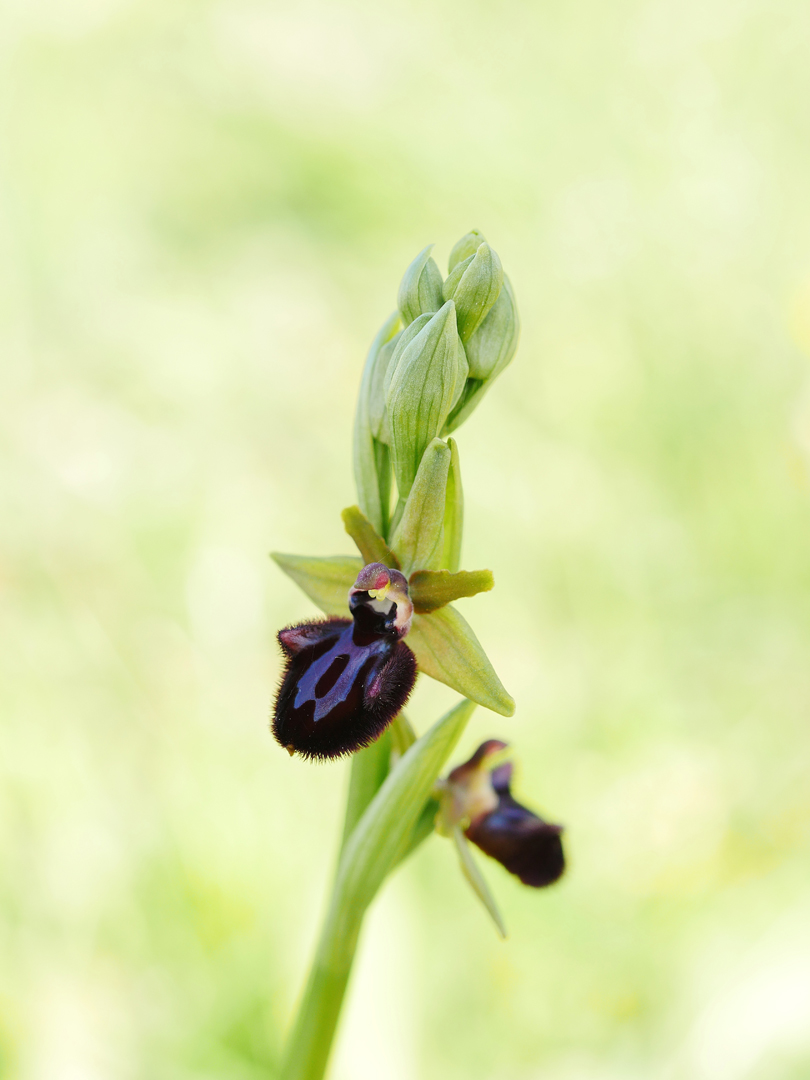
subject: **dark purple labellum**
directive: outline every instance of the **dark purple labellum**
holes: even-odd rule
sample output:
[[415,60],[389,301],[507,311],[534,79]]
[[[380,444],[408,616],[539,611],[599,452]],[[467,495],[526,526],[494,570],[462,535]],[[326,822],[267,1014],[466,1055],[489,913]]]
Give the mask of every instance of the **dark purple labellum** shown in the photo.
[[392,598],[380,599],[366,591],[353,591],[349,603],[353,619],[335,618],[300,624],[282,630],[277,637],[287,660],[276,702],[273,731],[279,744],[310,759],[333,758],[356,751],[376,740],[403,707],[413,687],[416,675],[416,659],[403,640],[396,624],[397,605]]
[[491,781],[498,800],[497,807],[473,820],[465,831],[466,836],[488,855],[496,859],[525,884],[534,887],[548,886],[558,880],[564,871],[565,863],[561,839],[562,827],[545,821],[520,804],[510,795],[512,763],[506,763],[492,770]]

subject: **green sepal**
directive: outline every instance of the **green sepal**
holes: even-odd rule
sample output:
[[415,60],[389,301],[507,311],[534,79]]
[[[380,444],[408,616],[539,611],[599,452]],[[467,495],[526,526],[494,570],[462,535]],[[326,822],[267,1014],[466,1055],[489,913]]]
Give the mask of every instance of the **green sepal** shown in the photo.
[[458,446],[454,439],[448,439],[447,443],[451,451],[450,467],[447,481],[444,526],[444,548],[440,565],[453,573],[459,570],[461,559],[461,547],[463,530],[464,510],[463,494]]
[[449,258],[448,270],[451,274],[457,264],[464,261],[474,255],[482,243],[486,242],[483,234],[478,229],[473,229],[464,235],[454,246],[451,251]]
[[501,715],[510,716],[515,712],[515,702],[503,686],[473,631],[456,609],[449,605],[429,614],[414,615],[412,626],[407,638],[407,643],[414,653],[420,670],[429,676],[451,687],[464,696]]
[[493,922],[499,935],[504,940],[507,936],[506,928],[496,903],[482,874],[471,852],[469,843],[458,825],[452,828],[452,836],[458,855],[463,874],[473,891],[480,900]]
[[374,338],[365,363],[356,411],[353,441],[353,464],[359,505],[378,532],[384,533],[388,508],[385,502],[386,487],[390,492],[390,480],[377,469],[381,467],[388,468],[386,456],[378,454],[378,445],[373,433],[370,413],[371,393],[375,366],[382,348],[401,326],[400,314],[396,311],[389,318]]
[[400,284],[398,295],[398,306],[403,322],[407,326],[422,314],[437,312],[444,302],[442,291],[442,275],[435,261],[431,256],[432,244],[421,251],[407,269]]
[[409,593],[414,605],[414,611],[421,614],[433,612],[458,599],[470,597],[482,592],[489,591],[495,586],[491,570],[450,572],[446,570],[433,571],[421,569],[414,572],[409,579]]
[[368,519],[356,505],[343,510],[341,516],[347,533],[352,539],[360,552],[365,564],[379,562],[393,569],[400,569],[400,564],[398,558],[385,542]]
[[349,616],[348,593],[364,564],[361,558],[350,556],[339,556],[322,558],[301,556],[279,553],[270,553],[273,560],[326,615]]
[[504,274],[502,289],[494,305],[466,345],[466,351],[469,367],[469,378],[493,381],[511,361],[517,349],[520,331],[520,322],[513,290],[508,276]]
[[459,336],[465,345],[480,326],[498,299],[503,283],[503,269],[497,253],[486,243],[482,243],[470,260],[458,264],[451,273],[445,283],[443,293],[445,300],[453,299],[456,305]]
[[400,498],[407,498],[426,448],[441,430],[458,395],[458,386],[466,378],[467,366],[466,357],[460,358],[454,303],[450,301],[426,322],[415,336],[409,338],[409,331],[428,317],[422,315],[403,332],[389,367],[392,372],[386,399],[391,436],[392,461]]
[[451,450],[445,442],[437,438],[432,440],[425,450],[401,516],[391,539],[391,546],[400,560],[403,571],[407,577],[415,568],[439,569],[444,547],[444,523],[447,481],[451,458]]

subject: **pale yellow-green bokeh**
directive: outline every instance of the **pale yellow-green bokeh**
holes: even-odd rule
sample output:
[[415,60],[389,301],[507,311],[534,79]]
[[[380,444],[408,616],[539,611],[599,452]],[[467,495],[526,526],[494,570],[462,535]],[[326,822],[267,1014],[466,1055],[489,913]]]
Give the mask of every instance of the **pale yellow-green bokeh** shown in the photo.
[[[525,325],[518,357],[458,436],[467,502],[464,565],[493,568],[496,590],[460,604],[519,706],[512,720],[478,710],[456,760],[493,735],[514,743],[523,799],[567,826],[568,876],[548,893],[525,890],[492,862],[483,866],[511,933],[502,945],[460,876],[450,844],[433,838],[385,888],[368,925],[335,1060],[334,1080],[800,1080],[810,1076],[810,411],[810,13],[804,0],[580,0],[567,4],[162,2],[152,0],[10,0],[0,16],[0,778],[0,1076],[5,1080],[255,1080],[271,1076],[314,941],[339,831],[347,768],[291,761],[270,738],[267,721],[279,667],[274,631],[314,610],[266,558],[268,550],[349,554],[338,512],[354,500],[350,461],[352,410],[366,346],[393,305],[404,266],[429,241],[442,264],[459,234],[478,226],[499,252],[515,288]],[[409,715],[421,731],[455,696],[436,684],[419,686]]]

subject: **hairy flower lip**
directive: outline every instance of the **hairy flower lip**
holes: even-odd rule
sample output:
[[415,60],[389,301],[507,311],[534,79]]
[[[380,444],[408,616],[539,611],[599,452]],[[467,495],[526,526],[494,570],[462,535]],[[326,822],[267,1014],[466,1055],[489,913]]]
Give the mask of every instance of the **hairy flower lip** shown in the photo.
[[280,631],[278,638],[286,662],[274,709],[273,732],[278,742],[290,752],[313,760],[335,758],[350,754],[375,741],[404,706],[416,680],[416,660],[410,649],[392,630],[380,629],[381,615],[370,616],[366,606],[359,606],[359,619],[333,618],[297,624]]
[[413,687],[416,675],[416,659],[402,639],[409,630],[413,612],[405,575],[378,562],[364,565],[347,596],[352,619],[338,618],[302,623],[282,630],[277,637],[287,662],[277,696],[273,725],[275,737],[288,751],[312,758],[338,757],[359,749],[378,738],[402,708]]
[[445,785],[445,812],[450,824],[462,825],[465,836],[489,856],[497,860],[524,884],[536,888],[550,885],[560,878],[566,866],[561,838],[563,827],[546,821],[514,799],[511,793],[513,765],[511,761],[502,762],[502,754],[509,746],[500,740],[490,739],[481,744],[469,760],[451,771]]

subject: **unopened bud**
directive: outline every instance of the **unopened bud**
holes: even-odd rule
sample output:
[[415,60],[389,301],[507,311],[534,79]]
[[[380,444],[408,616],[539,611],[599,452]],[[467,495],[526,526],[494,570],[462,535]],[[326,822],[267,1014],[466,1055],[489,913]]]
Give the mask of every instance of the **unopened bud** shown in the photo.
[[431,255],[433,245],[429,245],[415,258],[406,271],[400,284],[398,296],[398,306],[403,322],[407,326],[422,314],[433,314],[441,308],[444,302],[442,291],[442,278],[440,270]]
[[502,289],[494,306],[466,344],[466,350],[469,366],[469,378],[485,380],[494,379],[511,361],[517,348],[520,326],[514,295],[508,277],[504,275]]
[[485,237],[479,230],[473,229],[462,237],[454,246],[449,257],[448,271],[452,272],[456,265],[471,256],[475,254],[481,244],[485,242]]
[[503,281],[503,268],[497,255],[487,243],[482,243],[473,256],[457,264],[444,283],[443,295],[446,300],[453,299],[456,305],[459,335],[465,346],[496,303],[501,290]]
[[403,331],[389,364],[386,403],[390,428],[392,458],[400,499],[407,499],[425,450],[442,429],[466,377],[467,363],[459,344],[454,302],[449,301],[432,317],[422,315]]

